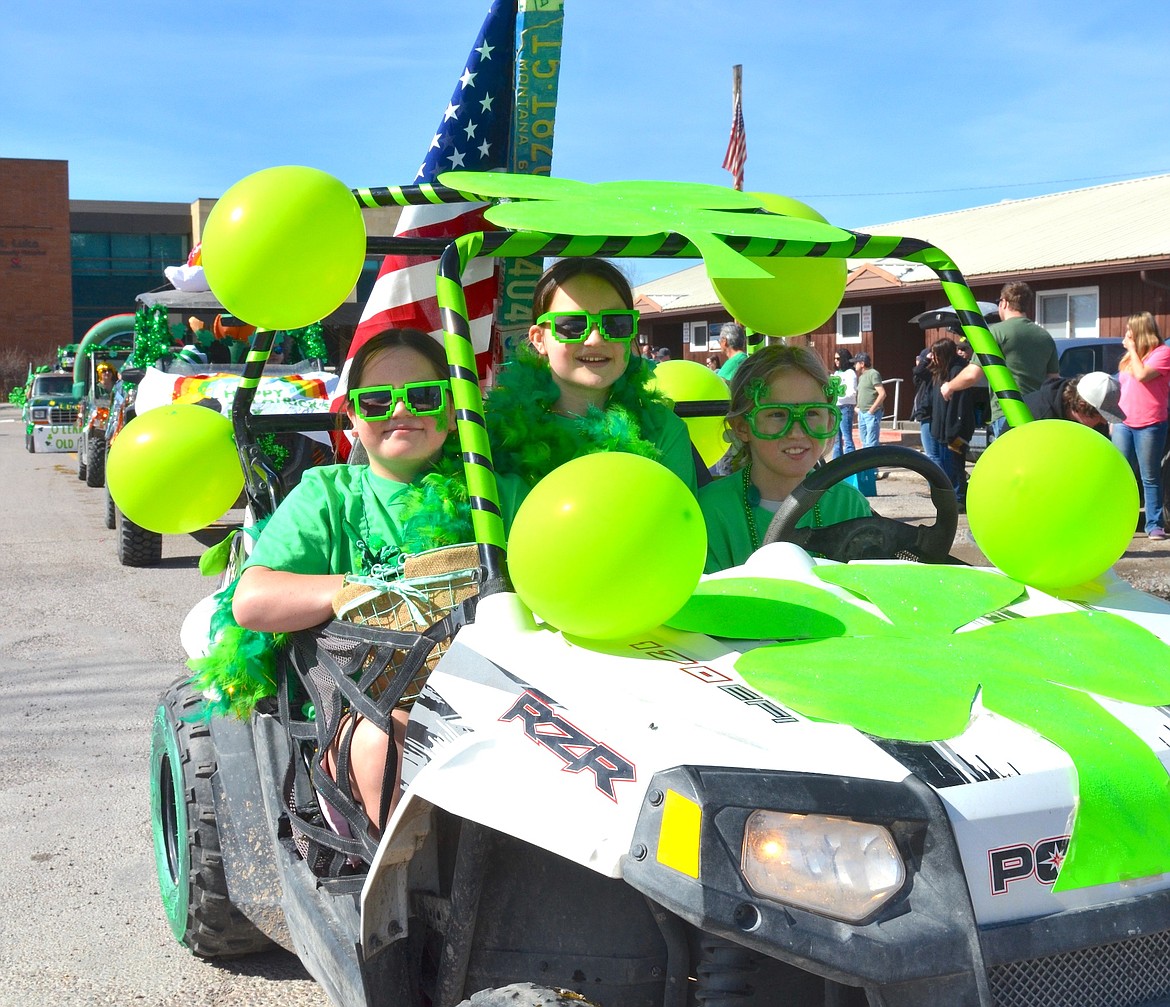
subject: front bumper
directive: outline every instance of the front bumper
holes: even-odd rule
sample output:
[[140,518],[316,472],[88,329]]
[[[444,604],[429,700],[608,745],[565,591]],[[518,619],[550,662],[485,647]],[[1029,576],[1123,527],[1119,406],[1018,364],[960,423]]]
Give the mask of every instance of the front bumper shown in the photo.
[[[1123,1007],[1149,1005],[1170,994],[1170,892],[1160,892],[1095,907],[1062,912],[1019,923],[980,928],[976,922],[951,824],[936,793],[912,776],[898,783],[836,777],[734,769],[683,767],[657,774],[650,784],[623,874],[627,882],[695,927],[839,983],[866,988],[871,1004],[893,1007],[1038,1007],[1094,1007],[1102,1002]],[[860,924],[845,923],[754,895],[738,871],[744,823],[755,808],[846,816],[884,824],[894,834],[908,871],[905,886],[872,919]],[[667,866],[658,859],[664,794],[670,789],[701,806],[698,879]]]

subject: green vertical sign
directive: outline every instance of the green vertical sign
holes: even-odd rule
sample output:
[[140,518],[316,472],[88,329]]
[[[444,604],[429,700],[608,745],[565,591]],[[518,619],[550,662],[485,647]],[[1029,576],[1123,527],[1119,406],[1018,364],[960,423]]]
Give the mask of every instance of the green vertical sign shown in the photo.
[[[518,0],[517,13],[515,75],[515,105],[512,126],[510,172],[551,175],[556,102],[561,58],[564,0]],[[503,259],[501,293],[496,319],[503,360],[509,359],[526,337],[530,323],[534,286],[543,269],[542,257]]]

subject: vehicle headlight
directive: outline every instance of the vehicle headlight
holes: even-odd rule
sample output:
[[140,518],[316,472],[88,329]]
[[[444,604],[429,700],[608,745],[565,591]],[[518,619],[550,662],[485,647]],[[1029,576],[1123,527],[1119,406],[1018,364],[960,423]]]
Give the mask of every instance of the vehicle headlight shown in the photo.
[[49,409],[45,407],[34,407],[31,412],[32,422],[48,422]]
[[901,888],[906,877],[904,864],[891,834],[884,826],[831,816],[795,814],[757,810],[750,815],[745,826],[741,867],[745,880],[756,894],[845,921],[858,922],[873,914]]

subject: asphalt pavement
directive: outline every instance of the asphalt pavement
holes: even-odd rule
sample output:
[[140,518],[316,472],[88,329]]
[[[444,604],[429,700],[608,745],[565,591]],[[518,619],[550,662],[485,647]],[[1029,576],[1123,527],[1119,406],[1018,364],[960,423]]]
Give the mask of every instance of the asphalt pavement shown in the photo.
[[198,960],[176,942],[165,921],[157,887],[150,824],[149,738],[157,697],[185,669],[177,632],[184,614],[214,586],[199,576],[196,564],[204,546],[192,536],[165,536],[160,566],[138,570],[118,565],[112,533],[103,527],[103,493],[78,480],[75,454],[26,454],[19,410],[5,403],[0,406],[0,754],[0,808],[0,1007],[107,1005],[146,1007],[327,1007],[329,1000],[292,954],[280,950],[218,965]]
[[[876,482],[877,496],[869,500],[873,509],[884,516],[916,523],[931,523],[935,514],[926,483],[921,476],[903,469],[891,469]],[[1170,599],[1170,539],[1161,541],[1147,539],[1144,533],[1138,530],[1114,567],[1115,572],[1137,588]],[[967,516],[961,513],[952,555],[972,565],[987,566],[989,562],[972,537]]]

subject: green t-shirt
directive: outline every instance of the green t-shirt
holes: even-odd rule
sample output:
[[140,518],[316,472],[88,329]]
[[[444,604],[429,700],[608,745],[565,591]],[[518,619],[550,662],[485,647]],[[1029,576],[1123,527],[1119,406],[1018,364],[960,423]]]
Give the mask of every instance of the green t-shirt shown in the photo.
[[877,399],[877,388],[881,386],[882,380],[880,373],[873,367],[869,367],[858,376],[857,387],[857,408],[860,413],[869,409]]
[[[1059,373],[1058,357],[1054,339],[1048,331],[1026,317],[1012,317],[992,325],[990,329],[1004,356],[1006,366],[1015,379],[1021,393],[1025,395],[1038,390],[1048,375]],[[997,419],[1004,414],[994,393],[991,397],[992,420]]]
[[741,351],[734,354],[723,363],[716,373],[727,382],[730,383],[737,371],[747,358],[746,352]]
[[[304,574],[361,574],[369,576],[391,576],[396,573],[401,550],[400,526],[405,484],[378,476],[366,465],[332,465],[308,469],[264,527],[245,566],[261,566],[280,571]],[[507,531],[524,494],[519,480],[512,477],[499,478],[501,506]]]
[[[753,551],[751,537],[746,514],[742,473],[736,472],[729,476],[713,481],[700,489],[698,499],[707,526],[708,550],[704,573],[713,573],[744,563]],[[827,490],[818,503],[817,508],[806,513],[796,524],[797,528],[820,527],[856,518],[871,516],[872,512],[864,497],[856,488],[847,483],[838,483]],[[756,505],[752,509],[758,533],[762,539],[774,515],[766,508]]]

